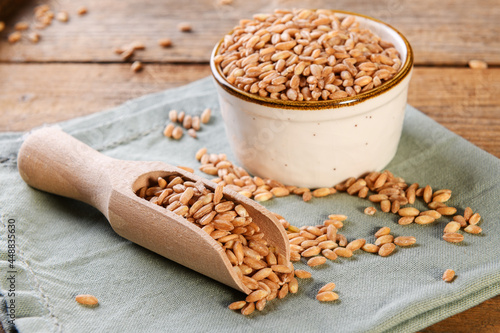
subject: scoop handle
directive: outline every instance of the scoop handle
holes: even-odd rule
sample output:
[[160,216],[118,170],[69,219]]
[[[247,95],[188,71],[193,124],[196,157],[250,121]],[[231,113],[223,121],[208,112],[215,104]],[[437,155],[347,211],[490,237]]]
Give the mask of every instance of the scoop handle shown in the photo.
[[40,190],[75,199],[85,202],[97,208],[107,217],[108,204],[111,191],[111,181],[106,170],[112,159],[99,153],[95,150],[55,127],[46,127],[30,132],[18,152],[18,170],[23,180],[29,185]]

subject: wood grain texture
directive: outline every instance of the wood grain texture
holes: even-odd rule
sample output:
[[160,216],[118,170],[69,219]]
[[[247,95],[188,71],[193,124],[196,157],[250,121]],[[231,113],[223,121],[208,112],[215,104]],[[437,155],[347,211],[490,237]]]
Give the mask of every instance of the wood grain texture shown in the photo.
[[[66,23],[54,21],[52,25],[41,31],[42,40],[35,46],[26,40],[10,46],[4,38],[12,30],[6,29],[0,41],[0,61],[69,62],[118,62],[122,59],[113,52],[113,48],[139,39],[147,46],[146,50],[137,52],[136,59],[155,62],[206,62],[215,43],[236,24],[240,18],[248,18],[254,13],[270,11],[276,8],[331,8],[362,13],[385,21],[397,28],[408,38],[414,49],[416,65],[465,65],[468,60],[475,58],[482,59],[491,64],[500,65],[500,26],[498,22],[500,15],[500,2],[495,0],[462,1],[458,2],[448,0],[442,1],[424,0],[420,1],[400,0],[370,1],[338,0],[334,4],[326,0],[234,0],[232,5],[219,5],[219,0],[176,1],[151,1],[133,0],[115,1],[87,0],[88,14],[81,16],[76,15],[76,10],[82,3],[69,0],[48,0],[54,11],[65,10],[70,14],[70,21]],[[20,11],[10,22],[10,26],[21,19],[33,23],[33,13],[29,6]],[[165,49],[157,45],[157,39],[170,37],[176,47]],[[178,32],[177,25],[182,22],[190,22],[194,28],[191,33]]]
[[142,72],[134,73],[130,70],[130,64],[0,64],[0,92],[0,119],[0,131],[23,131],[47,123],[52,123],[104,110],[118,105],[130,99],[151,93],[182,85],[210,75],[210,71],[207,65],[191,65],[187,66],[146,64]]
[[500,295],[499,295],[484,302],[477,306],[455,315],[420,331],[422,333],[467,333],[471,332],[478,333],[493,333],[500,332]]

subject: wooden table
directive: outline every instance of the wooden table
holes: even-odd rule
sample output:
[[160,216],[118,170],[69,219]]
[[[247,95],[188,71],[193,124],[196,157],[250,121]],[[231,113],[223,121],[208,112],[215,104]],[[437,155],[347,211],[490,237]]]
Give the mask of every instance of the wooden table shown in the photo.
[[[0,36],[0,131],[24,131],[41,124],[61,121],[111,108],[132,98],[185,84],[210,75],[208,63],[211,50],[216,41],[242,18],[248,17],[252,14],[287,7],[331,8],[332,1],[292,0],[234,0],[228,5],[220,4],[220,0],[177,1],[129,0],[88,0],[81,2],[66,0],[47,0],[43,1],[28,1],[7,20],[7,28]],[[396,27],[410,40],[415,54],[415,69],[409,92],[409,103],[454,132],[495,156],[500,158],[500,47],[500,2],[493,0],[466,1],[402,0],[371,1],[336,0],[334,5],[339,9],[363,13],[383,20]],[[421,332],[500,332],[500,295],[473,308],[426,328]],[[10,46],[6,39],[14,24],[21,20],[33,22],[33,7],[40,3],[48,3],[54,11],[66,10],[71,18],[67,23],[56,21],[40,32],[41,40],[37,45],[25,40]],[[146,50],[136,52],[134,59],[143,61],[144,69],[136,74],[130,70],[130,62],[125,63],[112,49],[136,40],[145,43]],[[485,60],[490,66],[486,70],[471,69],[466,66],[471,58]],[[177,25],[181,22],[190,22],[194,30],[189,33],[178,32]],[[172,48],[162,48],[157,43],[157,39],[170,37],[173,42]],[[88,8],[87,15],[79,16],[75,13],[82,4]]]

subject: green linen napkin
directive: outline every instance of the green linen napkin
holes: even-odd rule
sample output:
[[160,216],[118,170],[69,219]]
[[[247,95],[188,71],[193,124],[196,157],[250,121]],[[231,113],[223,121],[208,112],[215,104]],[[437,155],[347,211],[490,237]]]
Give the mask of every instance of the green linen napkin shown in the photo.
[[[466,234],[461,244],[451,244],[442,240],[443,227],[451,219],[444,217],[430,225],[398,225],[396,216],[378,211],[373,217],[362,213],[371,202],[341,193],[304,203],[298,195],[274,199],[264,203],[267,208],[282,215],[296,226],[320,224],[331,213],[346,214],[348,218],[341,232],[350,239],[364,238],[373,243],[375,230],[388,225],[395,236],[416,236],[417,244],[409,248],[399,248],[390,256],[385,258],[359,251],[352,258],[330,261],[322,268],[310,268],[302,262],[294,266],[313,272],[313,279],[299,280],[300,291],[283,299],[269,302],[264,311],[247,317],[226,308],[229,303],[243,299],[243,294],[125,240],[115,234],[101,213],[86,204],[36,190],[27,186],[17,173],[16,154],[23,140],[23,133],[0,133],[0,236],[0,266],[1,320],[7,332],[15,327],[20,332],[258,332],[305,332],[328,331],[355,332],[411,332],[425,327],[480,303],[500,293],[500,225],[498,221],[498,199],[500,195],[500,165],[497,159],[442,127],[414,108],[407,106],[402,138],[397,155],[387,168],[405,180],[454,190],[449,205],[459,208],[459,214],[468,205],[481,214],[483,233],[479,235]],[[105,154],[116,158],[135,160],[155,160],[198,168],[194,153],[205,145],[210,152],[225,153],[235,161],[226,140],[214,85],[209,77],[186,86],[132,100],[112,110],[61,123],[62,129]],[[170,109],[184,110],[189,114],[200,114],[205,107],[213,108],[212,121],[203,127],[196,140],[187,135],[179,141],[167,139],[162,134]],[[314,298],[320,286],[332,280],[341,299],[332,303],[320,303]],[[74,296],[83,293],[94,294],[101,302],[97,308],[87,308],[75,303]],[[444,283],[440,278],[447,268],[454,269],[458,275],[452,283]],[[424,209],[418,201],[415,207]]]

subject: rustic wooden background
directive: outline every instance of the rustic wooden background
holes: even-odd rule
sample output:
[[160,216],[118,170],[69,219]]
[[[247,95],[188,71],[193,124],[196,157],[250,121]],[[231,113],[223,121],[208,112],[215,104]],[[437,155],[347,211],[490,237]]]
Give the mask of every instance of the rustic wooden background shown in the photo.
[[[221,0],[176,1],[132,0],[50,0],[32,1],[24,0],[14,13],[5,19],[7,27],[0,35],[0,131],[25,131],[45,123],[51,123],[104,110],[120,104],[131,98],[185,84],[210,75],[208,63],[211,50],[216,41],[242,18],[248,17],[254,13],[294,7],[331,8],[363,13],[386,21],[406,35],[414,49],[416,65],[409,92],[409,103],[454,132],[495,156],[500,157],[500,4],[497,0],[464,1],[435,0],[338,0],[334,2],[323,0],[233,0],[231,4],[221,4]],[[471,309],[426,328],[423,332],[500,332],[500,295]],[[25,39],[13,45],[7,43],[7,35],[13,31],[13,25],[20,21],[34,22],[33,7],[44,3],[49,4],[54,12],[62,10],[69,12],[69,22],[64,23],[54,20],[51,26],[39,31],[41,39],[37,45]],[[136,52],[134,59],[144,62],[144,70],[133,74],[129,65],[113,52],[113,48],[136,40],[146,44],[146,50]],[[467,68],[469,59],[480,59],[489,63],[489,69],[481,70]],[[190,22],[194,30],[183,34],[176,29],[179,22]],[[157,39],[170,37],[174,45],[170,49],[158,46]],[[88,14],[81,16],[75,14],[80,6],[87,6]]]

